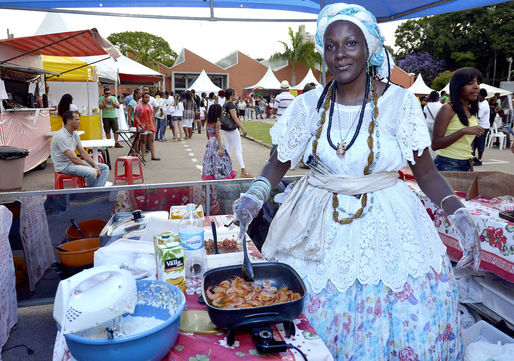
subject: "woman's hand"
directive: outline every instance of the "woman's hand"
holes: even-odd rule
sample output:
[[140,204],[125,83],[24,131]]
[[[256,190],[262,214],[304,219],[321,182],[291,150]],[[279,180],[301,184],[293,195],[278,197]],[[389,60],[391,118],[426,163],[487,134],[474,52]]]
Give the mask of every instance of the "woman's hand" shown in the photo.
[[479,126],[472,126],[470,127],[466,127],[462,129],[463,134],[474,135],[478,137],[481,137],[485,132],[484,128],[483,128]]
[[242,128],[242,133],[243,137],[246,137],[247,136],[247,132],[245,128]]
[[481,248],[480,239],[474,222],[469,212],[466,208],[462,207],[457,210],[453,214],[448,216],[448,219],[453,226],[459,238],[459,244],[464,254],[457,264],[457,268],[463,268],[472,264],[473,270],[478,271],[481,258]]
[[259,212],[262,207],[264,202],[258,200],[254,197],[245,193],[240,196],[233,204],[232,208],[234,213],[234,224],[239,226],[240,232],[239,239],[241,239],[247,231],[249,226],[252,221],[259,213]]
[[224,153],[223,149],[220,149],[219,152],[220,157],[224,157]]

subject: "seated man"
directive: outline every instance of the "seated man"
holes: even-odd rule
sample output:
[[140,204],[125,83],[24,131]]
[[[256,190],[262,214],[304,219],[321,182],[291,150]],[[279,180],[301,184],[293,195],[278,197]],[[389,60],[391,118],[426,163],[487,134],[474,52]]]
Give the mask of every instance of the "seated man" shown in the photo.
[[[84,177],[86,182],[86,187],[101,187],[106,185],[109,169],[106,164],[96,164],[91,157],[82,146],[78,134],[73,132],[79,128],[80,122],[80,117],[78,112],[67,111],[62,115],[64,126],[53,137],[51,144],[51,157],[56,172]],[[83,159],[81,159],[75,154],[75,150],[78,150]]]

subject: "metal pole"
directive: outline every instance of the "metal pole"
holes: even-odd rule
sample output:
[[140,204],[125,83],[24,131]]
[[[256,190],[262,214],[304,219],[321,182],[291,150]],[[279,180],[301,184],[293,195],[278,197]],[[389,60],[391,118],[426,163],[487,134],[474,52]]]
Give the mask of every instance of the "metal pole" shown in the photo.
[[510,81],[511,72],[511,68],[513,59],[514,58],[511,57],[507,58],[508,63],[509,61],[509,65],[508,74],[507,81]]

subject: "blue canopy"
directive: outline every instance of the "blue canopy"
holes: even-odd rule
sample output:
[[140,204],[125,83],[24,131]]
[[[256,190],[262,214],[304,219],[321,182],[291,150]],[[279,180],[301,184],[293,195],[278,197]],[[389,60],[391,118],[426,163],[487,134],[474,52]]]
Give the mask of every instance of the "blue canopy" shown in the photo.
[[[317,14],[323,5],[341,2],[337,0],[208,0],[154,0],[150,2],[141,0],[8,0],[0,0],[0,8],[8,9],[53,11],[86,14],[91,14],[103,15],[101,13],[84,10],[69,10],[80,8],[103,8],[160,7],[211,8],[210,17],[187,16],[145,15],[139,17],[222,21],[271,21],[268,19],[240,19],[222,18],[223,12],[214,13],[216,9],[231,8],[282,10],[302,13]],[[510,0],[353,0],[348,3],[358,3],[374,14],[379,22],[385,22],[394,20],[414,18],[463,10],[509,1]],[[314,21],[310,19],[273,19],[273,21]],[[105,13],[115,16],[127,16],[105,11]]]

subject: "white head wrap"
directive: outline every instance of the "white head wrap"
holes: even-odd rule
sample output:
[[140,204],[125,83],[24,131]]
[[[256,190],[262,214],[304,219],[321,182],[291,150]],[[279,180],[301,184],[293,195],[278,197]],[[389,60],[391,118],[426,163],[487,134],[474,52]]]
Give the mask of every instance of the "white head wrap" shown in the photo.
[[324,58],[324,34],[329,25],[336,21],[343,20],[351,22],[360,28],[364,35],[367,43],[368,53],[368,64],[372,71],[381,78],[387,77],[394,64],[392,57],[385,49],[383,45],[384,39],[381,33],[374,15],[361,6],[353,4],[337,3],[336,4],[328,5],[323,8],[319,14],[317,21],[316,40],[316,49]]

